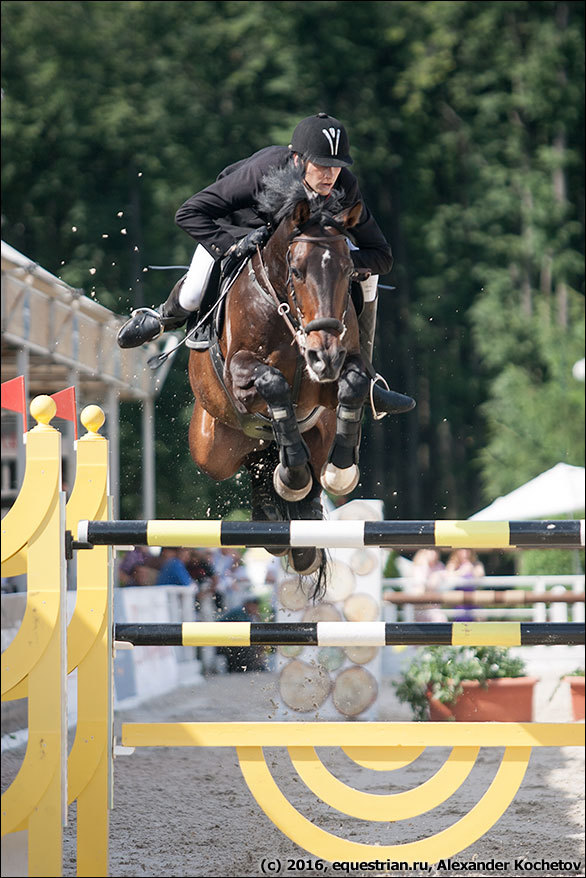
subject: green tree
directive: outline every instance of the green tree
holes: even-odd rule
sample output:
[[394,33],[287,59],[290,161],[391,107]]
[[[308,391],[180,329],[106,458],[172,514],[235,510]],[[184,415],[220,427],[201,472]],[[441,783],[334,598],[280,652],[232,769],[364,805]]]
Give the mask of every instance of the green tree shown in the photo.
[[[360,494],[384,498],[388,517],[465,517],[491,498],[559,460],[581,463],[583,447],[581,388],[571,378],[571,365],[582,352],[584,5],[570,2],[394,0],[390,2],[231,2],[156,0],[149,2],[17,2],[2,3],[3,167],[2,238],[74,286],[81,287],[118,313],[163,300],[179,273],[148,271],[149,264],[187,264],[194,243],[173,224],[175,211],[187,197],[212,181],[224,166],[271,142],[286,144],[298,118],[324,109],[347,122],[362,192],[395,251],[395,266],[381,293],[375,366],[396,386],[419,400],[415,412],[375,424],[365,418]],[[178,358],[156,410],[160,514],[193,515],[242,502],[246,481],[217,486],[195,473],[186,448],[190,403],[184,358]],[[124,479],[129,505],[137,491],[133,433],[137,412],[126,406]]]

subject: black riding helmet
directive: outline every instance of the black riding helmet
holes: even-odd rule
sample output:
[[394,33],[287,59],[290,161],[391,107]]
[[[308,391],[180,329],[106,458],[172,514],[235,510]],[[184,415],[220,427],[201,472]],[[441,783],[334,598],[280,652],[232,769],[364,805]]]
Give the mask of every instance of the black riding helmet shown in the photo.
[[323,112],[301,120],[295,128],[289,148],[294,152],[298,153],[316,165],[331,167],[345,167],[351,165],[353,161],[349,153],[349,139],[345,128],[340,121]]

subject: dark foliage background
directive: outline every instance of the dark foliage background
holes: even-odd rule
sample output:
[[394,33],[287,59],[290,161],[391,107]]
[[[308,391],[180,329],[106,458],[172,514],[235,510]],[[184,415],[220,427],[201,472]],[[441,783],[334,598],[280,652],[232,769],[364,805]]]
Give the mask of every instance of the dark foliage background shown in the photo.
[[[120,314],[139,304],[159,304],[176,278],[168,273],[145,271],[147,264],[186,264],[194,243],[173,224],[175,210],[189,195],[211,182],[224,166],[269,143],[287,144],[298,118],[323,109],[347,123],[362,191],[393,247],[396,267],[381,282],[397,289],[382,290],[375,364],[396,388],[417,397],[415,413],[365,425],[359,495],[383,498],[387,517],[466,517],[485,503],[559,461],[583,464],[584,387],[572,377],[572,365],[583,356],[584,124],[584,4],[580,2],[336,2],[175,2],[10,2],[2,3],[2,239]],[[196,473],[188,458],[186,437],[190,400],[183,359],[177,359],[157,405],[158,516],[224,515],[241,506],[247,493],[244,478],[218,486]],[[129,515],[136,514],[136,410],[124,407],[122,491]]]

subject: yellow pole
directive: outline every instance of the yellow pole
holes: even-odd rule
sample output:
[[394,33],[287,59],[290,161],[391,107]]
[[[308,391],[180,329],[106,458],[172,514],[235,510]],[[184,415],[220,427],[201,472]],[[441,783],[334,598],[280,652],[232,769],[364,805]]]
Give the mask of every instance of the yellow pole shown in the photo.
[[[63,532],[64,528],[64,496],[61,492],[61,436],[49,425],[57,409],[51,397],[37,397],[31,404],[31,413],[39,424],[27,434],[27,471],[38,477],[36,502],[32,507],[16,502],[10,520],[2,522],[7,536],[6,562],[25,550],[28,570],[27,607],[21,628],[3,657],[7,694],[27,677],[29,737],[27,750],[20,771],[2,798],[2,834],[28,829],[28,876],[58,876],[62,874],[62,828],[66,814],[66,740],[65,692],[66,678],[65,649],[65,600],[66,592]],[[34,485],[26,475],[23,487]]]
[[[77,876],[106,876],[108,872],[109,809],[111,804],[110,773],[112,702],[110,662],[112,621],[109,576],[111,550],[107,547],[95,547],[99,550],[77,553],[77,596],[75,610],[68,629],[68,664],[70,672],[77,666],[77,726],[68,766],[68,802],[77,801]],[[98,433],[105,420],[104,412],[98,406],[88,406],[81,413],[81,421],[88,431],[77,443],[76,481],[67,508],[67,529],[76,534],[79,519],[86,518],[90,509],[97,520],[108,520],[108,441]]]

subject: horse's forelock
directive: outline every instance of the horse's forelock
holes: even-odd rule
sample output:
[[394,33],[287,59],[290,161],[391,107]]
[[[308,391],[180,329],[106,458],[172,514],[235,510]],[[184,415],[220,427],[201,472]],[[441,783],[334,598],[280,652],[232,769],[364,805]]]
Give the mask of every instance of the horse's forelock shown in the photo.
[[316,222],[323,226],[325,221],[339,211],[342,207],[343,193],[334,190],[328,198],[327,205],[321,197],[313,198],[309,197],[302,178],[302,171],[291,163],[282,168],[275,168],[270,170],[263,179],[263,188],[257,200],[258,209],[276,226],[284,219],[292,215],[297,205],[302,201],[306,201],[310,209],[310,213],[307,223]]

